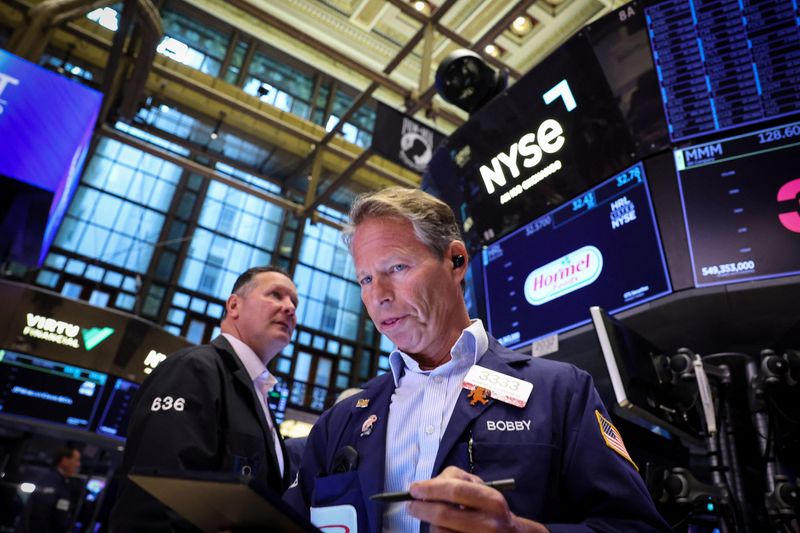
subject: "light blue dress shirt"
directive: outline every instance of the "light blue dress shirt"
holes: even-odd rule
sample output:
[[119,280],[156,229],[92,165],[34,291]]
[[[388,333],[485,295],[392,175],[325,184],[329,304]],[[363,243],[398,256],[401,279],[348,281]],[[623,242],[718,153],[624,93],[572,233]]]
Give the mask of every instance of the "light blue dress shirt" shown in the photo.
[[[451,350],[451,360],[433,370],[423,371],[412,357],[396,349],[390,355],[390,366],[396,388],[391,398],[387,430],[384,491],[405,491],[413,481],[430,479],[438,448],[452,414],[466,374],[471,367],[478,362],[488,348],[488,337],[481,320],[474,320],[462,333]],[[386,505],[383,516],[383,531],[415,533],[419,531],[420,521],[406,513],[406,502]]]

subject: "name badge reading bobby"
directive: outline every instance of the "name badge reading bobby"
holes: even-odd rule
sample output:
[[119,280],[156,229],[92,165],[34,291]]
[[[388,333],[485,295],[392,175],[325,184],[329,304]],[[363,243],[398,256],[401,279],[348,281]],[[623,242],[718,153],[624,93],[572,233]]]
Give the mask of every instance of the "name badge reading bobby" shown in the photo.
[[489,391],[490,396],[495,399],[518,407],[524,407],[529,399],[533,387],[532,383],[477,365],[473,365],[468,372],[464,380],[463,387],[469,390],[473,390],[477,387],[481,387]]

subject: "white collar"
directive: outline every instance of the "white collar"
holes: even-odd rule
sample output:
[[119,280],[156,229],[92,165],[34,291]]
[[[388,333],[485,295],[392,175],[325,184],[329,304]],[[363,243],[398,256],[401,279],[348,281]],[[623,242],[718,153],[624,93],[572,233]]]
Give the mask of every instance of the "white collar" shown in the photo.
[[244,366],[250,378],[254,381],[259,378],[265,383],[272,383],[272,387],[278,380],[268,371],[264,363],[252,349],[245,343],[230,333],[221,333],[230,343],[236,355],[240,360]]
[[[488,349],[488,335],[480,319],[474,319],[462,333],[450,351],[451,360],[462,360],[469,359],[471,364],[476,364]],[[418,362],[409,355],[395,348],[389,356],[390,367],[396,387],[406,368],[412,371],[422,373]]]

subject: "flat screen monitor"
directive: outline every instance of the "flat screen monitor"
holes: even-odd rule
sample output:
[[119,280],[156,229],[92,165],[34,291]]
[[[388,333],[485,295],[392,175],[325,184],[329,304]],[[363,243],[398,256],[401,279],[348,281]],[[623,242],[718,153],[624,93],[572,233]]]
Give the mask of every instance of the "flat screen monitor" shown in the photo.
[[273,389],[268,393],[267,402],[276,424],[279,425],[285,420],[285,414],[290,393],[288,385],[284,380],[278,377],[278,381]]
[[116,380],[101,414],[96,431],[99,434],[114,438],[123,439],[127,436],[127,429],[132,407],[133,398],[136,392],[139,388],[139,384],[120,378],[116,378]]
[[800,20],[797,13],[797,2],[790,0],[768,0],[757,2],[699,2],[691,0],[667,0],[653,3],[645,9],[653,56],[662,90],[662,98],[670,135],[674,142],[800,112]]
[[85,486],[86,488],[86,493],[85,497],[87,501],[92,502],[96,501],[99,495],[103,490],[106,486],[107,482],[107,478],[99,476],[91,476],[87,481]]
[[564,331],[589,322],[588,308],[592,305],[601,305],[614,311],[619,311],[671,293],[671,285],[657,228],[643,166],[640,162],[485,248],[482,259],[488,328],[503,345],[515,349],[543,336]]
[[81,429],[88,429],[95,417],[107,378],[106,374],[91,370],[7,350],[0,350],[0,413],[10,415],[70,426]]
[[698,287],[800,274],[800,141],[800,121],[721,140],[683,148],[674,152],[695,285]]
[[514,84],[472,115],[467,123],[451,134],[435,154],[423,179],[423,186],[452,206],[461,220],[466,240],[472,251],[491,243],[650,154],[667,146],[668,140],[652,61],[648,54],[644,17],[636,3],[601,19],[572,37]]
[[[38,256],[29,261],[29,257],[15,257],[14,259],[34,264],[41,263],[53,239],[76,187],[87,152],[103,97],[101,93],[45,69],[0,49],[0,154],[0,176],[26,184],[34,189],[52,193],[52,200],[37,250]],[[3,231],[12,231],[17,228],[4,227]],[[18,224],[26,224],[23,219]]]
[[600,307],[594,306],[589,309],[592,320],[611,381],[617,403],[623,410],[683,439],[695,443],[700,443],[702,428],[696,390],[688,383],[670,384],[656,369],[665,362],[666,353],[629,328],[610,316]]

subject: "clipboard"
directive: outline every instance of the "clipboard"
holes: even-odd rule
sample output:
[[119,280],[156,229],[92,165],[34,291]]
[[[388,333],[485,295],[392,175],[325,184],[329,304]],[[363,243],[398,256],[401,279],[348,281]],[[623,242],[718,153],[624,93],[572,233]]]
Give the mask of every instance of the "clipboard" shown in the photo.
[[311,522],[284,503],[278,494],[252,478],[209,472],[168,472],[150,469],[135,469],[128,476],[134,483],[205,533],[215,533],[227,530],[236,531],[254,529],[293,533],[320,532]]

